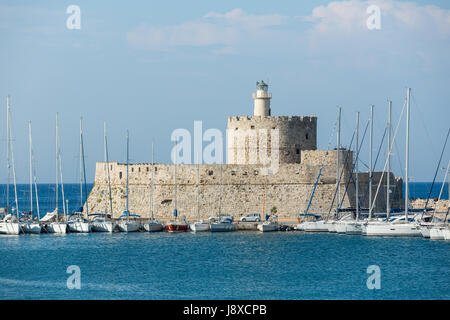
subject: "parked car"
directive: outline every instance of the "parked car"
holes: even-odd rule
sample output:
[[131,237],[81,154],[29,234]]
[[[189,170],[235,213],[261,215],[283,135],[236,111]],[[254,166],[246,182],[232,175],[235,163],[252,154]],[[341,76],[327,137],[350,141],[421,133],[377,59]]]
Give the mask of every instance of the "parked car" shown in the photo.
[[261,220],[261,215],[258,213],[249,213],[251,214],[247,214],[240,218],[240,221],[243,222],[260,222]]

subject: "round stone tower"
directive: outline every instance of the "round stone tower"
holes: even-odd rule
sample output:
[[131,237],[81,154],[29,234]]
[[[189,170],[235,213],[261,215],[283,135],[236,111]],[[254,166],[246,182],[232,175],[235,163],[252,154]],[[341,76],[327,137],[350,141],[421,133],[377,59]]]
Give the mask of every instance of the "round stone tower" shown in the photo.
[[277,152],[279,164],[300,163],[302,150],[317,150],[317,118],[313,116],[298,116],[286,117],[288,116],[275,117],[271,116],[270,100],[273,96],[268,91],[268,85],[263,81],[257,83],[257,91],[253,94],[254,104],[254,116],[237,116],[228,118],[227,129],[227,152],[229,164],[266,164],[263,157],[272,158],[273,152]]

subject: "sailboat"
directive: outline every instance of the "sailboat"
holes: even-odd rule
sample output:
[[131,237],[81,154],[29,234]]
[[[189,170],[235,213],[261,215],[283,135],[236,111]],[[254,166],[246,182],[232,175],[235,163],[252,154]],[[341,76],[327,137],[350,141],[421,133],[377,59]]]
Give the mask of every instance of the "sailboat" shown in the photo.
[[[58,208],[59,202],[58,204],[59,198],[59,182],[58,173],[59,175],[58,169],[60,169],[61,162],[59,162],[60,158],[59,139],[58,116],[56,113],[56,182],[55,186],[56,200],[56,206],[55,210],[51,213],[47,213],[41,221],[47,221],[47,215],[49,220],[54,218],[57,220],[46,225],[46,229],[49,233],[66,234],[67,232],[67,223],[59,220],[59,212]],[[65,206],[64,209],[65,212]]]
[[[28,127],[29,131],[29,154],[30,176],[30,217],[26,220],[21,223],[22,230],[26,233],[38,234],[41,233],[41,226],[39,222],[40,217],[39,216],[39,210],[37,210],[37,220],[33,220],[33,167],[32,162],[33,158],[32,153],[32,145],[31,124],[31,120]],[[36,193],[36,201],[38,207],[37,187],[35,183]]]
[[265,210],[266,190],[266,185],[267,175],[265,175],[264,178],[264,188],[263,207],[262,212],[266,219],[263,223],[257,225],[257,229],[262,232],[266,232],[277,231],[279,230],[279,226],[276,215],[270,215],[270,216],[265,214]]
[[150,208],[151,212],[151,218],[148,222],[144,224],[144,229],[149,232],[158,232],[163,230],[163,227],[161,223],[154,219],[154,144],[152,141],[152,163],[151,184],[151,198],[150,196],[151,204]]
[[[345,233],[349,235],[359,235],[365,232],[365,226],[359,219],[359,156],[359,112],[357,112],[356,117],[356,158],[355,162],[356,176],[355,190],[356,196],[356,213],[355,220],[344,220],[342,222],[345,226]],[[369,181],[369,199],[371,199],[371,193],[372,185],[371,187],[372,179],[372,158],[373,124],[373,105],[371,106],[370,117],[371,128],[370,133],[370,148]]]
[[140,225],[139,221],[135,220],[130,220],[130,216],[136,217],[136,218],[140,216],[136,215],[130,215],[129,210],[129,169],[128,171],[129,163],[129,134],[128,129],[126,134],[127,144],[127,153],[126,174],[127,172],[126,179],[126,211],[123,212],[122,216],[119,217],[119,221],[117,225],[119,230],[122,232],[136,232],[140,229]]
[[220,164],[220,185],[219,200],[218,221],[211,223],[210,228],[211,232],[227,232],[234,231],[236,230],[236,226],[233,222],[232,218],[230,218],[230,216],[225,214],[221,212],[222,184],[222,177],[223,173],[222,164]]
[[[68,228],[70,232],[81,233],[89,233],[91,230],[91,226],[89,222],[83,217],[83,182],[85,186],[84,191],[86,194],[86,180],[84,158],[84,148],[83,141],[82,122],[82,118],[80,118],[80,207],[78,211],[73,214],[69,216],[68,223]],[[88,204],[86,200],[86,213],[88,217],[89,215]]]
[[[443,232],[447,228],[447,223],[445,220],[443,221],[435,215],[436,213],[436,207],[433,211],[432,216],[426,216],[424,215],[428,210],[427,206],[430,199],[433,188],[441,163],[450,134],[450,129],[449,127],[443,148],[441,152],[441,156],[438,163],[436,170],[425,205],[423,212],[421,216],[420,227],[422,235],[429,238],[433,240],[442,240],[445,238]],[[438,198],[438,202],[440,201],[444,185],[448,172],[450,165],[450,160],[449,162],[444,179],[444,183],[442,185],[441,191]]]
[[[10,99],[7,95],[7,172],[8,176],[7,183],[7,194],[6,196],[7,200],[5,212],[5,216],[0,222],[0,233],[4,234],[17,235],[20,233],[21,229],[18,216],[19,212],[18,210],[17,193],[15,177],[15,171],[13,151],[12,146],[12,142],[10,138],[11,131],[9,126],[10,116]],[[13,163],[14,184],[15,192],[16,215],[9,214],[9,186],[10,164],[9,158],[10,154],[10,147]]]
[[174,180],[174,209],[173,213],[174,217],[176,218],[165,225],[165,229],[166,231],[171,233],[176,232],[182,232],[187,231],[188,227],[188,225],[185,219],[181,220],[178,220],[177,198],[177,177],[176,173],[177,163],[177,152],[176,144],[177,138],[175,138],[175,142],[174,143],[175,147]]
[[[409,205],[409,133],[410,111],[410,95],[411,89],[407,87],[407,94],[406,101],[407,105],[406,124],[406,159],[405,182],[405,213],[403,217],[398,216],[387,220],[383,222],[369,222],[366,227],[366,235],[371,236],[408,236],[413,237],[422,235],[418,224],[412,223],[414,219],[408,217]],[[372,202],[369,206],[373,207]],[[390,148],[392,151],[392,146]]]
[[[105,210],[104,214],[94,214],[94,217],[91,223],[91,227],[92,231],[97,232],[111,232],[115,229],[116,225],[112,220],[113,212],[112,208],[111,189],[110,183],[109,164],[107,144],[106,127],[106,121],[104,124],[104,155],[105,167],[104,165],[105,173]],[[111,215],[111,219],[108,219],[107,209],[108,207],[108,200],[109,198],[109,203]]]
[[196,208],[198,220],[190,224],[190,229],[194,232],[199,232],[206,231],[210,230],[210,226],[208,222],[205,221],[200,219],[199,200],[199,185],[200,181],[199,166],[199,161],[197,161],[197,186],[196,191],[197,208]]
[[[337,222],[328,220],[328,216],[325,220],[319,215],[308,213],[311,206],[314,195],[323,169],[325,165],[325,160],[329,153],[327,152],[322,160],[322,164],[320,169],[313,189],[310,197],[308,205],[304,213],[298,214],[298,223],[296,227],[297,230],[308,232],[327,232],[330,230],[335,231]],[[340,134],[341,112],[341,107],[339,107],[338,112],[337,144],[337,176],[336,178],[337,186],[336,190],[338,197],[336,212],[336,218],[338,214],[340,187]],[[330,207],[329,215],[332,208]]]

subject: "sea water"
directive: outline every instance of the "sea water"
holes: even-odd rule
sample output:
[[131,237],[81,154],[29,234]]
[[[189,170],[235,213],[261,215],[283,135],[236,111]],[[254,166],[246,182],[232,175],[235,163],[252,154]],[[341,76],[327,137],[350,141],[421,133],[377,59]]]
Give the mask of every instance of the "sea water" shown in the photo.
[[[128,233],[105,234],[101,233],[57,235],[48,234],[11,236],[0,236],[0,299],[450,299],[450,241],[436,241],[420,238],[378,238],[332,234],[312,234],[300,232],[286,232],[264,233],[249,231],[224,233]],[[69,201],[69,209],[75,208],[80,194],[74,186]],[[370,284],[374,276],[379,276],[379,289],[373,288]],[[51,199],[42,202],[42,207],[54,208],[55,204]],[[371,266],[377,266],[381,272],[377,275],[373,274]],[[81,289],[73,289],[74,275]],[[27,204],[20,201],[25,211]]]

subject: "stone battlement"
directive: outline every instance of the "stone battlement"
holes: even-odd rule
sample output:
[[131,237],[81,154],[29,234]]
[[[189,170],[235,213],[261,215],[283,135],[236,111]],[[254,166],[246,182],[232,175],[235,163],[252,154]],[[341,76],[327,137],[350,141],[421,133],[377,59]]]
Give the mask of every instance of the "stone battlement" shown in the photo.
[[229,123],[230,122],[235,122],[239,121],[243,122],[248,121],[258,122],[263,121],[290,121],[313,122],[317,121],[317,117],[313,116],[277,116],[279,117],[271,116],[232,116],[227,118]]

